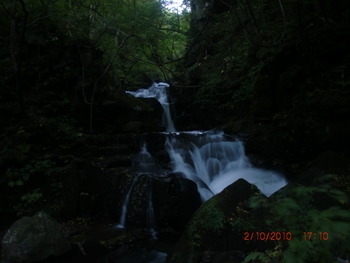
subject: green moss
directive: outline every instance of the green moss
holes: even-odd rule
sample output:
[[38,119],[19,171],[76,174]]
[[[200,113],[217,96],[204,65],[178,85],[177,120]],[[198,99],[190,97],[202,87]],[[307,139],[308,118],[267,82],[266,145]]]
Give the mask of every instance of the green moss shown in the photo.
[[225,189],[219,194],[205,202],[196,212],[188,224],[185,232],[178,243],[177,247],[174,254],[171,259],[171,262],[184,262],[182,259],[192,257],[192,261],[184,261],[187,262],[196,262],[204,251],[220,251],[241,249],[245,250],[247,246],[250,246],[250,242],[242,242],[244,232],[255,230],[249,217],[249,212],[244,205],[244,201],[255,192],[257,191],[256,187],[251,185],[242,178]]
[[[271,262],[282,262],[286,263],[293,262],[332,262],[332,259],[337,256],[344,257],[349,251],[349,244],[350,228],[348,221],[350,218],[350,212],[344,207],[344,203],[348,205],[348,195],[336,189],[331,186],[332,181],[337,177],[331,176],[327,176],[319,181],[321,184],[314,186],[289,185],[284,189],[271,198],[268,199],[261,195],[256,195],[250,198],[250,206],[257,211],[260,209],[266,210],[265,222],[270,232],[292,232],[292,239],[288,241],[282,241],[275,242],[279,244],[273,251],[269,250],[251,253],[246,258],[244,262],[251,262],[250,260],[266,258]],[[323,200],[321,205],[326,207],[320,207],[319,195],[322,195]],[[319,236],[320,231],[326,235],[326,240]],[[315,233],[315,235],[311,234],[310,238],[309,232]]]
[[212,235],[210,234],[220,235],[225,228],[226,218],[223,212],[216,207],[212,204],[208,204],[200,209],[198,212],[198,216],[194,218],[191,222],[188,232],[189,241],[192,248],[197,249],[199,248],[203,239],[207,235]]

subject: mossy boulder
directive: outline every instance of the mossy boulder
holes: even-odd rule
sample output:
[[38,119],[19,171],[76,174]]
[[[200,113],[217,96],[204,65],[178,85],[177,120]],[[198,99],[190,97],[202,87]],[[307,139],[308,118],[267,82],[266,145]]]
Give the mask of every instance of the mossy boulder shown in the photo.
[[232,252],[229,257],[232,260],[241,260],[244,255],[244,251],[248,251],[253,242],[244,242],[244,232],[256,230],[250,218],[248,217],[249,213],[246,201],[255,193],[260,192],[257,188],[243,179],[240,179],[235,182],[226,188],[219,194],[215,196],[203,204],[197,211],[189,222],[183,235],[180,239],[170,260],[171,263],[199,262],[200,258],[207,257],[208,252],[227,258],[226,252]]
[[60,226],[54,219],[44,212],[40,212],[32,217],[24,217],[15,222],[7,232],[2,241],[2,262],[7,263],[34,262],[43,260],[50,256],[59,256],[64,254],[70,250],[71,246],[68,240],[66,239]]

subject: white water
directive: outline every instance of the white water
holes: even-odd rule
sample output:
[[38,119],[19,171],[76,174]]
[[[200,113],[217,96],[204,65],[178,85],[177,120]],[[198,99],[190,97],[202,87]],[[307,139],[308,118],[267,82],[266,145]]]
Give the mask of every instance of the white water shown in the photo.
[[[167,92],[168,84],[162,82],[154,83],[149,89],[141,89],[134,92],[126,92],[136,97],[151,98],[156,98],[163,107],[167,134],[167,139],[165,145],[171,159],[173,172],[180,172],[188,179],[194,181],[197,185],[200,194],[203,201],[207,200],[234,182],[241,178],[252,184],[256,185],[259,190],[267,196],[269,196],[287,184],[287,182],[283,176],[275,172],[252,167],[245,153],[244,146],[242,142],[238,140],[233,141],[226,138],[223,132],[201,132],[197,131],[183,132],[175,132],[175,128],[171,117]],[[149,159],[147,149],[139,154],[142,154]],[[152,172],[152,167],[148,166],[143,168],[148,172]]]
[[133,166],[138,174],[148,175],[148,174],[152,175],[153,174],[157,171],[157,166],[155,161],[150,153],[148,152],[146,143],[144,143],[141,148],[140,152],[136,155],[133,162]]
[[169,86],[169,84],[161,82],[157,83],[153,83],[152,86],[147,89],[140,89],[134,92],[130,91],[126,91],[126,93],[128,93],[136,97],[147,98],[154,98],[158,100],[161,105],[163,109],[163,114],[164,112],[163,118],[165,123],[166,131],[169,132],[176,132],[175,128],[171,115],[170,109],[170,105],[168,101],[167,90]]
[[151,235],[153,239],[157,239],[157,233],[155,227],[155,221],[152,190],[153,192],[152,181],[152,176],[156,169],[155,161],[153,159],[152,155],[148,152],[146,143],[144,143],[141,148],[140,152],[136,156],[133,165],[137,167],[138,175],[134,177],[132,182],[125,196],[124,201],[121,208],[121,212],[117,228],[123,229],[126,225],[126,219],[128,208],[129,201],[132,194],[132,192],[135,187],[141,176],[148,176],[149,180],[148,185],[148,202],[146,214],[147,214],[147,226]]
[[150,175],[149,180],[149,187],[148,198],[147,217],[147,225],[150,233],[153,239],[157,239],[157,233],[155,229],[155,218],[154,214],[153,197],[152,193],[153,191],[152,182],[152,178]]
[[127,212],[127,209],[129,202],[130,197],[133,190],[135,186],[141,175],[138,175],[134,177],[129,189],[124,199],[124,201],[122,205],[120,218],[119,219],[119,223],[117,226],[117,228],[125,228]]
[[[166,147],[172,162],[173,171],[182,173],[186,178],[196,182],[200,194],[203,201],[207,200],[214,195],[219,193],[225,188],[234,182],[241,178],[256,186],[264,195],[269,196],[287,184],[287,181],[278,173],[252,167],[245,153],[244,147],[242,142],[238,140],[234,141],[227,140],[222,132],[209,132],[207,133],[195,133],[197,138],[192,138],[196,143],[191,142],[191,138],[171,135],[173,136],[167,139],[166,143]],[[191,144],[187,150],[182,146],[187,144]]]

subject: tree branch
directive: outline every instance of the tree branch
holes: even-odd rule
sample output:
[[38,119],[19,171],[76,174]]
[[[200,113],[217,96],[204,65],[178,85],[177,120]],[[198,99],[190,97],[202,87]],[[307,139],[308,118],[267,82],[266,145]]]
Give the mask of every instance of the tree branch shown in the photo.
[[12,17],[11,13],[7,8],[4,3],[1,3],[1,5],[3,9],[7,15],[8,18],[11,18]]
[[45,16],[39,17],[27,25],[26,27],[30,27],[34,25],[36,23],[41,20],[43,20],[49,17],[54,16],[54,14],[49,14],[51,15],[47,15]]
[[90,132],[94,131],[93,130],[93,107],[95,96],[95,95],[99,81],[101,81],[110,68],[114,60],[119,53],[121,49],[125,44],[127,40],[133,37],[140,38],[136,35],[132,34],[126,36],[118,47],[117,51],[115,53],[112,57],[110,61],[103,72],[100,77],[96,79],[91,97],[90,103]]
[[188,35],[188,33],[184,31],[176,29],[166,28],[155,28],[158,30],[172,32],[178,33],[186,36]]

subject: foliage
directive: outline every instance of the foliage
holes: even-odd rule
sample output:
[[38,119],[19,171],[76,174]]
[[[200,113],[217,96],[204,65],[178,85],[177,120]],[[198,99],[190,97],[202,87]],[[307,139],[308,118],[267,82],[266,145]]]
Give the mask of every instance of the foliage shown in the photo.
[[105,0],[69,1],[35,0],[30,1],[4,0],[0,6],[0,28],[2,33],[0,37],[0,84],[2,88],[0,92],[0,109],[1,113],[0,128],[2,139],[0,153],[0,217],[12,219],[17,216],[34,213],[42,208],[56,214],[67,204],[66,193],[72,190],[68,182],[77,181],[76,164],[85,153],[84,134],[88,128],[92,131],[98,106],[113,103],[122,108],[126,103],[131,111],[150,108],[123,95],[125,88],[139,88],[157,80],[169,80],[176,77],[185,49],[189,19],[189,13],[177,14],[165,9],[160,0],[142,1],[123,0],[109,1]]
[[[61,122],[43,117],[36,116],[36,119],[41,121],[34,121],[29,125],[23,126],[19,126],[17,132],[11,136],[7,136],[5,143],[1,151],[0,160],[0,165],[3,175],[0,184],[2,200],[2,208],[0,212],[3,218],[32,214],[43,208],[52,214],[59,214],[64,204],[62,200],[66,178],[72,168],[72,164],[78,160],[74,153],[74,147],[77,142],[72,143],[76,137],[76,130],[66,123]],[[46,136],[50,133],[54,133],[55,138],[48,141],[42,139],[40,136]]]
[[197,211],[190,225],[190,229],[188,230],[189,242],[192,249],[198,249],[200,246],[203,239],[203,235],[213,234],[218,235],[222,233],[225,228],[226,224],[226,219],[224,213],[214,205],[216,200],[210,200],[203,206]]
[[252,252],[244,259],[243,263],[254,262],[270,262],[271,258],[267,255],[267,253],[258,252],[256,251],[257,252]]
[[84,39],[88,38],[93,43],[103,52],[106,64],[110,65],[114,69],[116,76],[119,85],[137,86],[138,87],[145,85],[145,76],[148,80],[169,79],[173,71],[172,62],[180,58],[184,50],[186,37],[185,36],[188,22],[184,20],[183,15],[167,12],[159,1],[131,1],[119,0],[114,2],[104,1],[89,1],[88,3],[72,2],[69,4],[62,2],[56,2],[56,8],[62,12],[65,22],[61,27],[61,31],[65,34],[70,35],[72,39]]
[[[293,146],[300,151],[300,141],[304,141],[302,147],[307,151],[334,146],[341,149],[344,141],[348,141],[349,126],[349,70],[350,60],[346,46],[350,44],[345,38],[349,31],[349,24],[347,18],[350,9],[343,0],[334,4],[330,1],[268,1],[262,0],[252,1],[221,1],[208,2],[206,7],[197,6],[192,15],[189,47],[186,58],[187,81],[190,85],[198,87],[193,99],[198,111],[212,114],[213,126],[224,125],[230,122],[249,120],[256,124],[255,129],[264,138],[279,142],[292,150]],[[233,131],[247,133],[245,130]],[[271,139],[271,129],[274,134]]]
[[[304,186],[298,185],[290,186],[289,189],[270,200],[261,195],[256,195],[250,199],[250,206],[254,209],[262,208],[269,212],[266,218],[266,223],[270,231],[277,232],[292,232],[292,239],[288,241],[276,241],[277,245],[274,250],[268,250],[264,252],[253,252],[246,257],[244,262],[331,262],[336,257],[343,257],[348,253],[350,230],[350,225],[348,224],[350,217],[350,212],[342,207],[344,204],[349,202],[348,195],[332,187],[328,179],[328,183],[324,182],[317,186]],[[320,195],[327,200],[333,205],[324,209],[318,208]],[[318,235],[319,232],[327,232],[329,237],[328,240],[323,240]],[[305,233],[309,232],[316,233],[316,235],[309,239]]]

